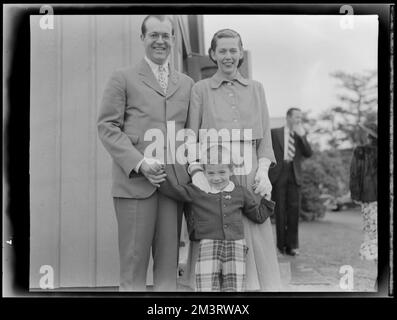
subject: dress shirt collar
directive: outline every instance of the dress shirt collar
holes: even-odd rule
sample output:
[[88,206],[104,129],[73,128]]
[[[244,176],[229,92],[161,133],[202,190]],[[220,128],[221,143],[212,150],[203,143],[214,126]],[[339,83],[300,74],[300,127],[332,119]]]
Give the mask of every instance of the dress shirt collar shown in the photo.
[[[145,55],[144,59],[149,65],[154,74],[157,75],[159,70],[158,69],[160,65],[157,64],[152,61]],[[162,65],[165,69],[167,74],[169,73],[168,58],[165,63]]]
[[[218,71],[212,76],[211,81],[211,87],[215,89],[220,87],[220,85],[224,82],[230,82],[231,80],[226,78],[225,76]],[[236,80],[242,84],[246,86],[248,85],[248,80],[243,77],[242,76],[239,72],[238,70],[236,74],[233,78],[232,81]]]
[[210,187],[209,193],[218,194],[216,193],[225,192],[230,192],[234,190],[235,186],[233,182],[231,180],[229,183],[224,189],[220,190],[214,188],[210,186]]
[[291,131],[291,130],[286,124],[284,127],[284,132],[286,136],[289,136],[291,132],[293,133],[293,136],[295,136],[295,132],[293,131]]

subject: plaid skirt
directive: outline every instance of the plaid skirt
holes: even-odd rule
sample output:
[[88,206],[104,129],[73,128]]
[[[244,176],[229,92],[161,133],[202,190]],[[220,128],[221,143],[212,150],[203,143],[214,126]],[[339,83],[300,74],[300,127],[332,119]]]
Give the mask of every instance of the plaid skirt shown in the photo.
[[240,240],[215,240],[205,239],[200,241],[199,253],[195,268],[196,284],[196,291],[211,291],[234,292],[245,290],[246,258],[248,250],[244,239]]

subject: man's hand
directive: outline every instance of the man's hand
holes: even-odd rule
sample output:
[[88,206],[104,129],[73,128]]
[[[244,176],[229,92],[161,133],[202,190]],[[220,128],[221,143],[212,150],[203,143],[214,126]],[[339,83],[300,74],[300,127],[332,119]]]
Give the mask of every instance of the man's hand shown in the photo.
[[302,123],[301,125],[301,123],[299,124],[294,126],[293,129],[293,130],[297,135],[302,136],[306,134],[305,128],[304,130]]
[[139,170],[149,181],[150,183],[156,187],[160,187],[160,183],[164,182],[167,175],[165,173],[164,169],[164,165],[157,161],[148,161],[145,159],[142,163]]

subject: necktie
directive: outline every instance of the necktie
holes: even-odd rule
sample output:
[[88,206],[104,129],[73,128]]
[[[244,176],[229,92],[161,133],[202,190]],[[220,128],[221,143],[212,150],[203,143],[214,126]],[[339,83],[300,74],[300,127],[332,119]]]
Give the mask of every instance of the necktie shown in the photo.
[[160,85],[160,86],[163,90],[165,94],[168,86],[167,80],[167,75],[165,67],[161,65],[159,65],[158,74],[158,81]]
[[293,160],[293,159],[295,155],[295,142],[294,133],[292,132],[289,133],[288,146],[288,152],[287,152],[289,160]]

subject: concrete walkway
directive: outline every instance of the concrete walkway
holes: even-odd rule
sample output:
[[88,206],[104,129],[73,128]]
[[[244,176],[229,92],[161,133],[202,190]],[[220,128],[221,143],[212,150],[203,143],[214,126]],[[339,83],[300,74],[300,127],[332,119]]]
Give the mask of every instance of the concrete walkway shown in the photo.
[[[301,222],[299,227],[300,255],[295,257],[279,255],[280,269],[284,291],[346,292],[350,291],[359,292],[374,292],[374,286],[378,268],[374,262],[360,260],[358,252],[363,237],[361,216],[359,210],[351,210],[339,212],[327,212],[323,219],[312,222]],[[348,282],[346,278],[350,277]]]

